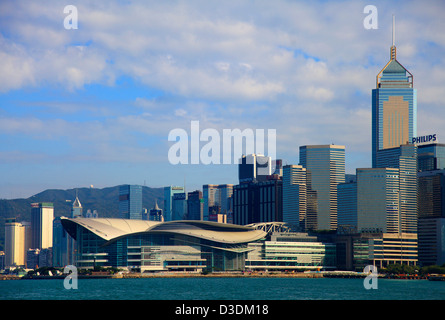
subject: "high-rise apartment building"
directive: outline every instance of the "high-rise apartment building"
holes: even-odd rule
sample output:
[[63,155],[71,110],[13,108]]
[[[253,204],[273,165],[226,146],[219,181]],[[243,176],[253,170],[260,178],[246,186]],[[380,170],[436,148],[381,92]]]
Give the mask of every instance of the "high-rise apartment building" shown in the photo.
[[43,203],[32,203],[31,206],[31,247],[34,249],[41,249],[39,250],[50,248],[53,246],[53,231],[54,209],[53,203],[41,202]]
[[135,219],[142,220],[142,186],[138,185],[120,185],[119,188],[119,213],[121,218],[126,219]]
[[308,176],[308,180],[307,184],[311,190],[316,191],[317,203],[317,230],[335,230],[337,227],[337,184],[345,182],[345,145],[309,145],[300,147],[300,163],[306,170]]
[[172,221],[172,207],[173,195],[177,193],[184,193],[184,187],[176,186],[168,186],[164,187],[164,221]]
[[377,168],[377,151],[384,149],[398,147],[403,144],[410,143],[417,134],[417,92],[413,85],[413,75],[397,61],[396,48],[393,35],[393,43],[390,49],[390,60],[378,74],[376,78],[376,88],[372,90],[372,166]]

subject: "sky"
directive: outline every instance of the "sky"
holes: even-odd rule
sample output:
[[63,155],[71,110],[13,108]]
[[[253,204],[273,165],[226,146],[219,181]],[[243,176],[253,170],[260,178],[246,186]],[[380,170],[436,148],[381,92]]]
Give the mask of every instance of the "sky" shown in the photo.
[[[129,1],[121,0],[99,1],[4,1],[0,1],[0,199],[26,198],[47,189],[65,189],[87,187],[103,188],[123,184],[135,184],[157,187],[185,184],[187,191],[201,189],[204,184],[238,183],[237,164],[172,164],[168,155],[175,142],[167,139],[172,130],[181,129],[190,134],[192,121],[199,121],[199,130],[212,129],[222,134],[224,129],[263,129],[267,135],[268,129],[276,130],[276,156],[286,164],[299,164],[299,146],[315,144],[337,144],[346,146],[346,173],[355,173],[356,168],[371,167],[371,90],[375,88],[376,76],[389,60],[392,41],[392,16],[395,15],[397,60],[413,74],[418,97],[418,136],[436,132],[439,142],[445,141],[445,2],[441,1],[190,1]],[[377,29],[365,28],[364,21],[369,14],[363,10],[370,3],[377,9]],[[73,25],[73,11],[63,11],[68,4],[77,8],[77,29],[67,28],[64,22]],[[198,147],[206,146],[205,139]]]

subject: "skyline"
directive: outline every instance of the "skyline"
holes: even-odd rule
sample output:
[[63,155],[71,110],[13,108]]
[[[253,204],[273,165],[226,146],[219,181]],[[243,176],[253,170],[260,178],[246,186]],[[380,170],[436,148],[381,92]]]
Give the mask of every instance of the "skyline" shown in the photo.
[[371,92],[375,87],[376,76],[389,60],[392,41],[392,16],[396,15],[396,35],[397,59],[413,74],[418,96],[418,136],[437,134],[439,143],[445,135],[445,129],[441,122],[445,115],[441,102],[445,100],[445,76],[440,72],[445,66],[445,23],[442,18],[445,6],[441,1],[431,1],[427,5],[411,1],[374,2],[378,12],[378,29],[365,30],[363,8],[369,3],[352,1],[298,3],[282,1],[256,4],[189,2],[135,4],[125,1],[109,1],[107,5],[77,2],[79,26],[76,30],[64,30],[64,4],[51,1],[44,4],[6,1],[0,4],[0,67],[0,170],[3,178],[0,184],[0,198],[10,199],[30,196],[46,189],[66,189],[91,186],[101,188],[113,185],[134,184],[156,187],[185,184],[189,192],[208,184],[237,183],[237,165],[171,165],[167,158],[169,146],[168,133],[177,127],[189,131],[191,121],[199,121],[202,129],[276,129],[277,158],[284,160],[284,164],[299,164],[299,146],[332,143],[346,146],[346,173],[355,173],[356,168],[371,167]]

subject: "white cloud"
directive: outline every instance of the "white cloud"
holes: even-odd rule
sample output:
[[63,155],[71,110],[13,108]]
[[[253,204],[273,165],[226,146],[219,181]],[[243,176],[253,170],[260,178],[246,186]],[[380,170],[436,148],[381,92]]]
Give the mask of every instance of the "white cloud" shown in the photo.
[[[370,127],[371,91],[375,84],[375,77],[388,60],[391,41],[391,17],[394,12],[397,18],[397,47],[399,61],[414,73],[419,105],[419,132],[433,126],[437,133],[445,136],[445,127],[440,123],[443,118],[445,50],[443,3],[435,0],[428,6],[416,1],[407,1],[403,6],[390,2],[379,2],[379,30],[363,29],[363,8],[368,3],[352,1],[311,3],[286,1],[263,2],[254,4],[232,1],[216,2],[198,1],[176,2],[78,2],[79,30],[63,29],[63,5],[56,1],[24,3],[11,1],[0,3],[0,91],[7,95],[11,90],[65,88],[74,101],[48,102],[38,106],[59,112],[46,120],[35,113],[20,117],[3,105],[7,115],[0,119],[0,133],[16,136],[20,134],[39,139],[65,139],[72,148],[83,148],[80,158],[125,160],[124,153],[139,161],[150,159],[149,145],[157,143],[165,149],[168,131],[174,128],[188,129],[191,120],[199,120],[203,128],[276,128],[278,136],[278,150],[291,159],[301,144],[338,142],[347,145],[348,152],[367,153],[370,149]],[[140,88],[145,88],[109,106],[106,98],[92,96],[87,106],[76,106],[76,93],[88,89],[88,85],[109,85],[118,92],[121,88],[115,82],[122,77],[129,77]],[[4,150],[7,159],[21,156],[18,150]],[[71,119],[68,115],[86,114],[91,117]]]

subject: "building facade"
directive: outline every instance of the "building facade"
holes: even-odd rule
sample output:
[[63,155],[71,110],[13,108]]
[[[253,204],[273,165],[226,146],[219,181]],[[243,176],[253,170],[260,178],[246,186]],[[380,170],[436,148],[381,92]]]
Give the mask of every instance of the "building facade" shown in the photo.
[[394,43],[390,51],[390,60],[378,74],[376,78],[376,88],[372,90],[372,166],[377,168],[377,151],[385,149],[398,147],[401,145],[411,142],[413,137],[417,137],[417,92],[413,85],[413,75],[398,62],[396,55],[396,48]]
[[377,233],[400,233],[399,196],[399,170],[394,168],[360,168],[356,169],[357,175],[357,228],[358,232],[363,232],[368,233],[372,232]]
[[25,226],[18,222],[14,219],[6,219],[5,224],[5,263],[6,267],[13,266],[25,266]]
[[142,186],[138,185],[120,185],[119,188],[119,213],[121,218],[126,219],[142,219]]
[[335,230],[337,227],[337,184],[345,182],[345,146],[337,145],[310,145],[310,146],[300,146],[300,165],[307,169],[308,181],[307,185],[310,189],[316,191],[317,199],[317,230]]
[[31,203],[31,248],[40,250],[50,248],[53,246],[53,231],[54,209],[53,203],[41,202],[43,203]]
[[285,222],[299,228],[301,230],[306,230],[306,212],[307,208],[306,169],[299,165],[285,165],[283,168],[283,222]]
[[258,241],[266,236],[266,232],[249,227],[201,221],[182,221],[158,222],[139,220],[109,219],[88,219],[84,218],[72,219],[63,218],[62,223],[67,232],[76,239],[77,247],[76,267],[91,268],[95,266],[114,267],[123,267],[138,269],[142,272],[169,271],[193,271],[198,272],[204,269],[214,271],[227,271],[244,270],[246,257],[249,250],[248,243]]
[[357,232],[357,182],[348,182],[346,183],[342,183],[337,185],[337,214],[338,230],[342,230],[344,232]]
[[184,191],[184,187],[176,186],[166,186],[168,187],[164,187],[164,220],[167,221],[172,221],[172,207],[173,195],[176,193],[183,193]]
[[254,223],[265,222],[282,221],[283,217],[283,206],[282,180],[280,179],[267,180],[269,181],[259,182],[244,183],[234,186],[233,199],[233,224],[244,225]]
[[202,192],[198,190],[191,192],[188,193],[187,206],[187,220],[203,220],[203,205]]

